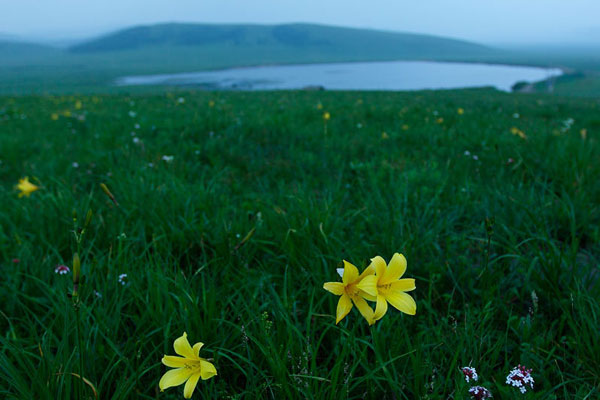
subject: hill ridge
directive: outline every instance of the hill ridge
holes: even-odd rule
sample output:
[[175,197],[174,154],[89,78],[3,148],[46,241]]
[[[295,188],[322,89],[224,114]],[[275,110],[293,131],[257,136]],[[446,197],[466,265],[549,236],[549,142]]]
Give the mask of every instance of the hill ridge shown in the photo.
[[409,56],[438,51],[449,54],[454,52],[474,54],[486,53],[493,50],[486,46],[464,40],[447,38],[433,35],[372,29],[344,27],[309,23],[295,23],[267,25],[234,23],[229,24],[191,23],[168,22],[150,25],[137,25],[112,32],[71,46],[68,50],[73,53],[93,53],[140,49],[159,46],[172,46],[185,47],[226,45],[236,47],[261,47],[274,46],[320,50],[349,49],[366,45],[379,47],[383,46],[395,50],[404,50],[405,56]]

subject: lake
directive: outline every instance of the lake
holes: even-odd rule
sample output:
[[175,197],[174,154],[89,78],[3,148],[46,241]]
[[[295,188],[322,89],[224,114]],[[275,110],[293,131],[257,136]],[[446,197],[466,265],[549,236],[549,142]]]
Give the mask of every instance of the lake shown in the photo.
[[214,71],[121,77],[115,83],[120,86],[147,85],[192,86],[220,90],[283,90],[321,87],[328,90],[402,90],[447,89],[490,86],[509,92],[512,85],[519,81],[535,82],[562,74],[561,70],[521,66],[467,63],[408,61],[393,61],[391,62],[364,62],[246,67]]

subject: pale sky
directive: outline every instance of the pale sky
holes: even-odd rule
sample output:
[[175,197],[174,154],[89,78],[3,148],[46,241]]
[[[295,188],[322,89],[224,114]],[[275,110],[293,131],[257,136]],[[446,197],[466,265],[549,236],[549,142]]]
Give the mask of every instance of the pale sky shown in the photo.
[[233,23],[271,23],[306,22],[407,32],[425,33],[464,39],[490,44],[560,44],[577,42],[600,45],[600,0],[0,0],[0,33],[17,35],[23,37],[49,40],[88,37],[133,25],[172,22]]

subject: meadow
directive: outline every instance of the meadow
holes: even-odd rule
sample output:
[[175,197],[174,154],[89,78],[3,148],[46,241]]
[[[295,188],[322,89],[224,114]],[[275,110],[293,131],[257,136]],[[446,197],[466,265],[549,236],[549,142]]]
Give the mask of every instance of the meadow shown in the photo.
[[[168,368],[161,364],[162,355],[173,355],[173,341],[186,332],[191,343],[204,342],[200,355],[213,362],[219,375],[198,384],[193,398],[348,399],[466,399],[472,383],[466,383],[460,367],[472,366],[495,399],[600,399],[600,163],[600,100],[503,93],[488,89],[412,93],[322,92],[178,92],[146,94],[0,97],[0,397],[8,399],[183,399],[182,386],[160,392],[158,382]],[[323,283],[341,280],[336,270],[346,259],[362,271],[377,254],[387,261],[398,251],[409,261],[405,277],[416,280],[416,316],[391,310],[371,327],[355,308],[336,326],[337,297],[323,289]],[[532,369],[535,387],[524,394],[504,383],[510,370],[520,364]],[[75,252],[81,258],[81,277],[76,306],[72,294]],[[15,184],[25,176],[40,189],[20,198]],[[63,275],[54,271],[60,264],[71,270]]]

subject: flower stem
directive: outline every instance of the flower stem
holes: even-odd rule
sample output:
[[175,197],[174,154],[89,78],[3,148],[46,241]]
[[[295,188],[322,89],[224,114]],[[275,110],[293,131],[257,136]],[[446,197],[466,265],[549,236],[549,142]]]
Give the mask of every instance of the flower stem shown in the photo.
[[76,328],[77,344],[79,356],[79,372],[80,378],[78,382],[77,387],[78,399],[83,399],[82,393],[83,383],[83,375],[84,377],[83,368],[83,348],[81,338],[80,313],[79,314],[80,306],[78,299],[77,299],[74,305],[75,309],[76,321]]

